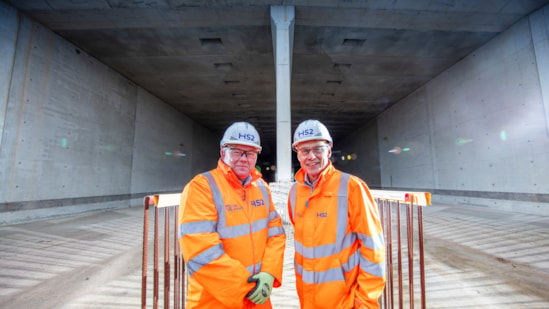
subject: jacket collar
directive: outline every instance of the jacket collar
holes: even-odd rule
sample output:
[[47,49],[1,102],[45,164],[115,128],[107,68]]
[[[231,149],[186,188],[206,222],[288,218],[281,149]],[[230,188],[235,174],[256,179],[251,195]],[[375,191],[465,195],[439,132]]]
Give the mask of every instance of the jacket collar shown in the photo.
[[217,168],[221,173],[224,177],[224,178],[228,180],[231,185],[236,186],[240,188],[249,184],[255,181],[260,178],[261,178],[262,175],[257,169],[253,168],[249,177],[248,181],[243,185],[230,166],[228,165],[220,158],[218,161],[218,165]]

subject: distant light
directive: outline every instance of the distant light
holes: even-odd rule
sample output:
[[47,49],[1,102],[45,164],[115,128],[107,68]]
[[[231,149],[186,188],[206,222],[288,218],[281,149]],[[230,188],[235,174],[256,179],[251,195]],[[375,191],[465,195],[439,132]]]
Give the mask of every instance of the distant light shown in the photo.
[[400,154],[402,152],[402,148],[397,146],[387,152],[398,154]]
[[345,160],[345,156],[341,156],[341,160],[344,161]]
[[460,146],[464,145],[464,144],[472,142],[472,139],[457,138],[454,143],[456,144],[454,145]]
[[61,144],[63,148],[66,148],[67,146],[67,142],[66,138],[63,138]]
[[506,133],[503,129],[500,133],[500,138],[502,141],[506,141],[507,137],[506,138]]
[[404,148],[401,150],[405,152],[410,150],[410,148]]
[[347,160],[351,160],[351,155],[347,155]]
[[174,154],[171,152],[165,152],[165,156],[166,155],[170,156]]

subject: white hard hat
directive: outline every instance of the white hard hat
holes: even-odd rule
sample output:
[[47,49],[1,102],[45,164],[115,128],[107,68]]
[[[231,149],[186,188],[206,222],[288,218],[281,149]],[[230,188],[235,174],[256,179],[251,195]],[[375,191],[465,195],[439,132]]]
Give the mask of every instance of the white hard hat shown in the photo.
[[328,130],[324,124],[317,120],[305,120],[299,124],[294,134],[294,141],[291,147],[294,147],[298,144],[302,142],[314,140],[324,140],[328,142],[332,147],[332,139]]
[[226,130],[220,142],[220,144],[222,147],[228,144],[232,144],[245,145],[255,147],[260,150],[262,149],[260,141],[259,133],[254,126],[246,122],[236,122],[229,126]]

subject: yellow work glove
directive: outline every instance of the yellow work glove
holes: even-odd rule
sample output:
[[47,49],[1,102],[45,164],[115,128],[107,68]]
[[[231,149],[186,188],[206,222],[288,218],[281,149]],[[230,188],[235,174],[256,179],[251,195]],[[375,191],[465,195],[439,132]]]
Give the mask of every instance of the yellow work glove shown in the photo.
[[271,274],[264,272],[260,272],[259,274],[253,275],[248,278],[248,283],[256,282],[256,285],[246,296],[250,301],[256,304],[263,304],[267,301],[271,294],[274,280],[274,278]]

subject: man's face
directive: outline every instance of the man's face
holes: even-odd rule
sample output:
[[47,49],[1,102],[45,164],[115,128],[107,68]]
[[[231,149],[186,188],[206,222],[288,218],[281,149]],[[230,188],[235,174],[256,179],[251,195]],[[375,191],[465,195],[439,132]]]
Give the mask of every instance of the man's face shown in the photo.
[[252,169],[254,169],[257,160],[257,156],[259,152],[258,149],[251,146],[233,144],[235,145],[227,145],[221,148],[221,156],[223,161],[228,165],[229,165],[240,180],[243,180],[251,174]]
[[312,140],[314,141],[309,141],[298,144],[296,147],[297,156],[301,166],[305,171],[309,177],[311,181],[315,181],[319,176],[323,169],[328,165],[329,159],[331,155],[331,149],[329,145],[325,141],[321,140]]

